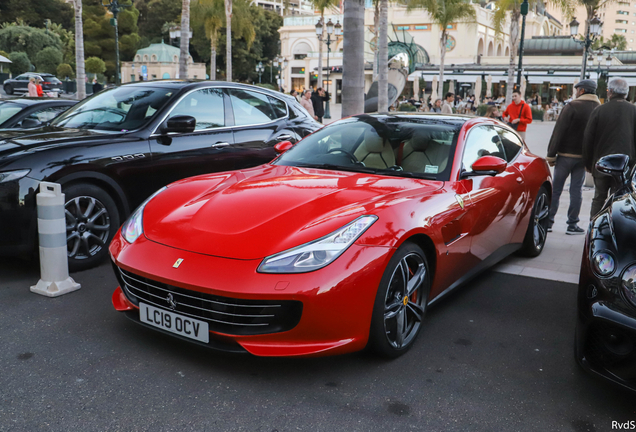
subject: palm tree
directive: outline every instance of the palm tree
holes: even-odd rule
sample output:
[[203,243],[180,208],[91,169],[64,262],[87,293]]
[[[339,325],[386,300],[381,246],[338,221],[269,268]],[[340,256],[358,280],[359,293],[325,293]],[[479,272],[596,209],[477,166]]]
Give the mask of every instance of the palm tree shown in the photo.
[[388,68],[387,64],[388,60],[388,37],[387,33],[388,29],[388,0],[380,0],[379,14],[378,49],[378,112],[388,112]]
[[72,2],[73,4],[75,15],[75,48],[76,70],[76,83],[77,89],[76,96],[79,101],[86,97],[86,88],[85,79],[86,81],[85,68],[84,42],[83,31],[82,8],[82,0],[67,0],[68,2]]
[[[208,39],[210,39],[211,54],[210,77],[211,80],[216,80],[216,62],[218,39],[218,33],[225,25],[225,15],[224,0],[195,0],[194,7],[194,15],[197,23],[202,23],[205,29]],[[251,15],[249,10],[250,4],[244,0],[240,0],[233,4],[233,10],[232,19],[236,28],[240,29],[240,36],[246,40],[249,50],[255,38],[255,30],[251,19]]]
[[364,12],[365,0],[345,0],[344,5],[343,30],[343,66],[342,89],[342,117],[358,114],[364,112],[364,92],[365,88],[364,69],[365,64],[364,57],[365,46],[364,33]]
[[[440,25],[440,65],[438,93],[442,98],[444,79],[444,65],[448,36],[448,29],[449,25],[459,22],[472,21],[476,19],[475,6],[468,0],[404,0],[407,6],[407,11],[411,11],[418,8],[422,8],[426,10],[430,16],[432,22]],[[515,1],[513,0],[498,0],[501,1]]]
[[188,68],[189,46],[190,13],[190,0],[182,0],[182,11],[180,31],[180,48],[179,71],[179,77],[182,79],[188,79]]
[[[520,6],[522,1],[516,0],[498,0],[495,4],[495,10],[493,18],[493,25],[497,36],[503,32],[503,26],[507,17],[508,11],[510,16],[509,43],[510,59],[509,57],[508,76],[505,105],[511,104],[513,86],[514,88],[516,58],[519,44],[519,31],[520,29],[519,20],[521,16]],[[570,0],[553,0],[550,2],[560,8],[566,16],[570,16],[572,4]],[[578,3],[591,2],[599,3],[599,0],[576,0]],[[537,3],[537,0],[529,0],[531,8]]]
[[226,81],[231,82],[232,80],[232,45],[232,25],[231,21],[232,17],[232,0],[224,0],[225,7],[226,27]]
[[[320,22],[323,26],[325,25],[324,18],[324,14],[325,10],[338,5],[340,1],[338,0],[311,0],[311,4],[313,5],[315,10],[319,10],[321,15]],[[319,42],[318,67],[318,87],[322,87],[323,75],[323,69],[322,62],[324,45],[322,38]]]

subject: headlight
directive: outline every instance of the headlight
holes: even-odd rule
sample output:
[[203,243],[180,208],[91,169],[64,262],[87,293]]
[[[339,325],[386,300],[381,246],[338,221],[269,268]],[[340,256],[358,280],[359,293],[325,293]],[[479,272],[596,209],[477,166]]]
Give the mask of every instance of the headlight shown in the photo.
[[26,176],[30,171],[30,169],[23,169],[21,170],[10,171],[4,172],[0,172],[0,183],[8,182],[11,181],[18,180]]
[[366,215],[358,218],[334,232],[320,239],[265,258],[258,268],[259,273],[302,273],[317,270],[331,263],[337,258],[379,218],[374,215]]
[[592,263],[595,271],[598,275],[605,277],[610,275],[614,272],[615,268],[615,261],[613,256],[609,253],[605,251],[600,251],[595,253],[592,259]]
[[163,187],[154,193],[139,206],[122,226],[121,229],[121,233],[126,241],[132,244],[143,232],[143,211],[146,205],[156,196],[168,187]]
[[622,281],[622,285],[624,293],[627,298],[632,304],[636,306],[636,265],[632,265],[627,268],[623,274]]

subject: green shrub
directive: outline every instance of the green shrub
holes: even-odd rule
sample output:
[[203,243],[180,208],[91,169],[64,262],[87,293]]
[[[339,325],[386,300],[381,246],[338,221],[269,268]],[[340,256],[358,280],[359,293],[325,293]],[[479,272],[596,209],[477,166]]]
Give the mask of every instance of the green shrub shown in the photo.
[[29,71],[31,64],[29,58],[25,52],[11,52],[8,59],[12,61],[9,68],[14,77],[21,74]]
[[35,60],[35,64],[38,72],[42,72],[46,73],[55,74],[57,70],[57,66],[63,61],[63,56],[62,52],[58,49],[53,47],[47,47],[42,50],[36,55]]
[[106,66],[105,62],[101,59],[97,57],[90,57],[85,60],[85,69],[87,73],[94,74],[104,73],[106,70]]
[[544,116],[544,112],[542,109],[536,108],[531,108],[532,114],[532,119],[534,120],[538,120],[543,121]]
[[398,108],[398,111],[405,112],[414,112],[416,111],[416,107],[413,105],[409,103],[402,103],[404,104],[400,104]]
[[59,65],[58,66],[56,70],[56,76],[61,80],[65,80],[68,76],[69,80],[74,78],[74,73],[73,69],[69,64],[63,63]]

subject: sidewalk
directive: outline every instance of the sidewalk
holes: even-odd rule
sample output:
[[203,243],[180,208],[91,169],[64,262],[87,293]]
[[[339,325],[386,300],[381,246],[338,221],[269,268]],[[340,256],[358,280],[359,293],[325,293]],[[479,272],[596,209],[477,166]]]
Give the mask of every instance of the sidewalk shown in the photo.
[[[560,199],[559,209],[553,227],[554,231],[548,234],[545,247],[541,255],[535,258],[524,258],[514,255],[501,262],[494,270],[500,272],[578,284],[580,267],[585,235],[566,235],[567,210],[569,205],[569,178]],[[545,157],[547,153],[547,147],[555,122],[537,122],[529,125],[527,136],[527,144],[531,151],[539,156]],[[584,187],[583,192],[583,202],[581,210],[579,226],[585,230],[588,226],[592,199],[594,192],[594,188]]]

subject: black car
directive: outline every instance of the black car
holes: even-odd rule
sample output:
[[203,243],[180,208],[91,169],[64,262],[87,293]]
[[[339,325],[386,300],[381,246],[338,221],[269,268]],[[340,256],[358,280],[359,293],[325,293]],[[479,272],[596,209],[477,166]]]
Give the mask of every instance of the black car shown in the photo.
[[596,165],[598,171],[612,176],[615,180],[615,188],[602,209],[591,221],[585,244],[579,283],[575,354],[578,362],[584,369],[636,392],[636,169],[629,171],[629,158],[625,155],[610,155],[600,159]]
[[19,75],[15,78],[5,80],[3,84],[3,89],[7,95],[12,95],[15,93],[28,93],[28,85],[31,77],[42,79],[42,88],[43,92],[50,92],[61,93],[63,85],[61,81],[51,74],[45,73],[38,73],[30,72]]
[[293,97],[254,86],[220,82],[160,81],[134,83],[103,91],[79,103],[53,121],[50,125],[33,130],[4,132],[0,138],[0,255],[18,254],[31,256],[37,248],[37,225],[35,197],[41,180],[60,183],[65,194],[68,254],[70,270],[75,271],[93,266],[106,256],[109,242],[129,213],[159,188],[176,180],[200,174],[239,169],[270,162],[276,155],[274,145],[284,141],[295,142],[321,127]]
[[14,99],[6,99],[0,100],[0,139],[2,136],[2,129],[26,129],[39,127],[45,125],[50,122],[56,117],[77,103],[78,101],[53,98],[18,98]]

